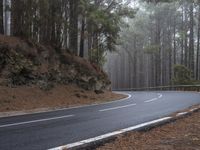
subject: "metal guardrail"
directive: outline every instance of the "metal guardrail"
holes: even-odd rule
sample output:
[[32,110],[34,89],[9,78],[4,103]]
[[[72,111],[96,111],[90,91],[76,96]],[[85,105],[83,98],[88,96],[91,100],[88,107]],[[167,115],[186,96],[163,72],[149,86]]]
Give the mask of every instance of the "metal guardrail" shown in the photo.
[[117,91],[196,91],[200,92],[200,85],[176,85],[172,86],[164,86],[152,87],[138,88],[122,89],[117,89]]

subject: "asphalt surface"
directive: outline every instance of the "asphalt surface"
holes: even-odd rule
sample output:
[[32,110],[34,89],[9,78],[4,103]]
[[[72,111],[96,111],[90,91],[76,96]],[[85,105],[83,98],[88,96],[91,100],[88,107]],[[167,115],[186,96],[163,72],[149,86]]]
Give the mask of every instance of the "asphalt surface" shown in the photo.
[[101,135],[121,129],[158,119],[175,112],[189,107],[196,104],[200,104],[200,93],[188,92],[171,92],[173,91],[166,92],[157,91],[153,92],[125,92],[132,96],[131,98],[121,101],[117,101],[112,103],[96,105],[49,112],[29,115],[25,115],[13,117],[1,118],[0,121],[0,150],[43,150],[80,141],[83,140]]

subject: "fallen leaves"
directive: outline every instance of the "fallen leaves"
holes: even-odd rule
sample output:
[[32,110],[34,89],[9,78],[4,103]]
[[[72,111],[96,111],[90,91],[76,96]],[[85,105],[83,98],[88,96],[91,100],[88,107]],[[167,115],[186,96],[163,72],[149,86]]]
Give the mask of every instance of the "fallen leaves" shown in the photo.
[[192,114],[192,115],[182,119],[176,121],[151,130],[146,132],[135,132],[127,133],[129,134],[123,136],[119,136],[113,143],[108,143],[101,147],[96,150],[200,150],[200,112],[197,112]]

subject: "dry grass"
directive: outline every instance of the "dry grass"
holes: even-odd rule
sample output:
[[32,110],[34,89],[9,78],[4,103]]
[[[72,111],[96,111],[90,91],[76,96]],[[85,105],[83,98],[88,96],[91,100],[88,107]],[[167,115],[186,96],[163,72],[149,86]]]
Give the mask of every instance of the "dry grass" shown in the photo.
[[61,85],[57,86],[51,90],[46,92],[41,90],[36,86],[22,86],[15,88],[10,88],[2,86],[0,86],[0,112],[14,111],[18,111],[34,109],[43,108],[51,108],[75,106],[80,105],[98,103],[119,99],[126,97],[127,96],[111,93],[113,92],[106,91],[102,94],[96,94],[95,92],[91,91],[86,91],[74,85],[66,86],[68,85]]
[[153,129],[147,132],[133,132],[123,136],[119,136],[113,143],[109,143],[102,147],[98,148],[98,150],[200,150],[200,112],[199,112],[192,114],[193,115],[182,119],[178,120],[175,122],[156,128]]

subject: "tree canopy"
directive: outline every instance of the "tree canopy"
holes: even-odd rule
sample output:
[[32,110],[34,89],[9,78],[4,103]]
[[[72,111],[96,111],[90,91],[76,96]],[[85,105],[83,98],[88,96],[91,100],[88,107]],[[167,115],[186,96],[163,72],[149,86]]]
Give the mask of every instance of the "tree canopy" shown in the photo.
[[[104,58],[104,51],[114,51],[121,28],[120,26],[124,19],[124,17],[132,17],[135,11],[128,5],[128,1],[114,0],[46,0],[18,0],[16,1],[12,1],[11,10],[11,33],[13,36],[17,36],[34,40],[41,43],[53,45],[55,47],[62,49],[68,49],[73,53],[82,57],[89,57],[89,60],[98,64],[101,65]],[[2,25],[1,19],[4,14],[0,14],[0,25]],[[4,4],[0,1],[0,7]]]

